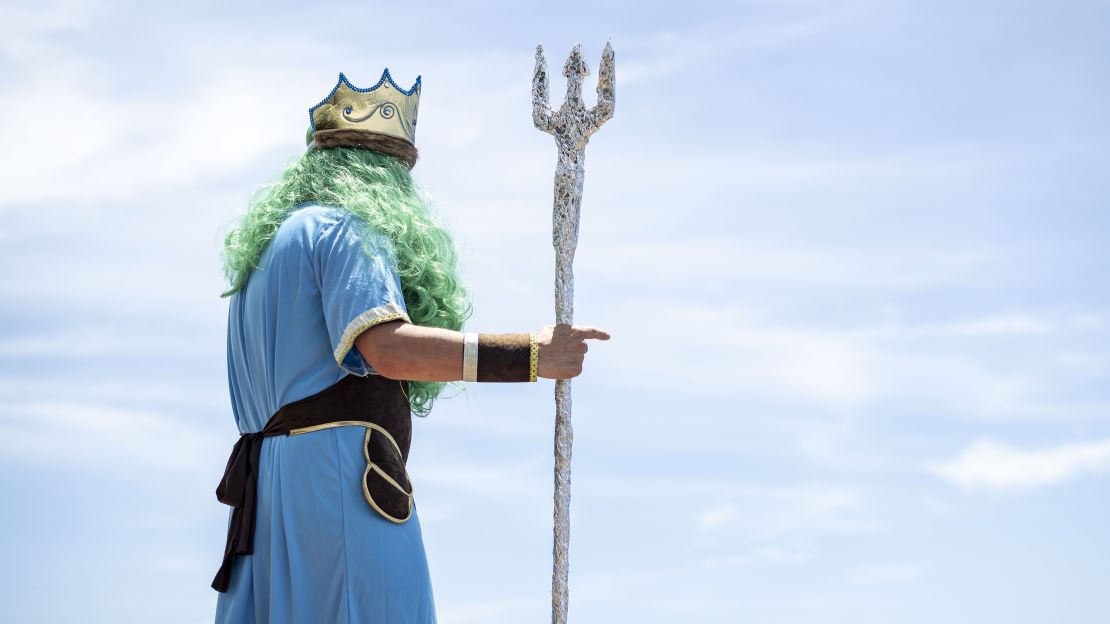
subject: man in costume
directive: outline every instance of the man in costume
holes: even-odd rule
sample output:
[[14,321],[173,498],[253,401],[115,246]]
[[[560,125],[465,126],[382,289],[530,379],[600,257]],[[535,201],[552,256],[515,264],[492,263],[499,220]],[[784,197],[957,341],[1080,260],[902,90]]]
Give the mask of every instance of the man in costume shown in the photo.
[[415,132],[421,80],[405,91],[385,71],[379,83],[367,89],[354,87],[342,74],[329,96],[310,109],[309,150],[253,198],[247,212],[226,238],[225,270],[230,281],[227,347],[230,397],[240,433],[217,490],[218,500],[232,507],[223,562],[211,586],[218,590],[217,623],[435,623],[434,601],[413,490],[406,467],[411,441],[411,415],[428,416],[433,402],[450,381],[508,382],[571,378],[581,373],[587,339],[609,339],[607,332],[582,325],[546,325],[536,332],[495,334],[460,331],[473,308],[457,272],[457,252],[448,231],[433,220],[409,173],[416,161]]

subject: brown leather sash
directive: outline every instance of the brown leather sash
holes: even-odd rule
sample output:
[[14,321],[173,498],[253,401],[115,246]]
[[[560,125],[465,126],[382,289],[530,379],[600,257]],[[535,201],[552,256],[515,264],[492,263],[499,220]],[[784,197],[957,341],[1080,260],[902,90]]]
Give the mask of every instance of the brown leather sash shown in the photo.
[[228,590],[235,555],[252,555],[255,523],[258,470],[263,437],[275,435],[296,435],[338,426],[364,426],[366,430],[364,454],[368,460],[361,487],[367,500],[383,517],[400,524],[411,516],[412,490],[406,467],[411,441],[412,425],[410,405],[404,387],[408,382],[389,379],[378,375],[359,376],[349,375],[322,391],[283,406],[269,419],[261,432],[242,434],[234,446],[216,493],[219,502],[233,506],[223,562],[212,583],[213,588],[223,593]]

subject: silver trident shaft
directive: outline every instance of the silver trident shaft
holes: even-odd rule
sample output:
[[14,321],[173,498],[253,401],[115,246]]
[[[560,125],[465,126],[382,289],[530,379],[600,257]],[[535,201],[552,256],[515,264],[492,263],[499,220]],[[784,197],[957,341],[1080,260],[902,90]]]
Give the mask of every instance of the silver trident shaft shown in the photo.
[[[578,239],[579,217],[583,188],[585,147],[590,137],[614,113],[614,52],[608,41],[602,55],[597,86],[597,104],[592,108],[586,108],[581,98],[582,78],[590,73],[582,57],[581,43],[575,45],[564,67],[563,73],[567,80],[567,96],[557,112],[550,108],[546,65],[542,45],[537,46],[533,85],[533,120],[537,128],[554,136],[558,147],[558,162],[554,178],[553,243],[556,252],[555,307],[557,324],[571,324],[573,319],[573,276],[572,265]],[[556,421],[555,433],[554,530],[552,591],[552,624],[566,624],[568,613],[568,576],[570,482],[573,433],[571,425],[571,379],[560,379],[555,385]]]

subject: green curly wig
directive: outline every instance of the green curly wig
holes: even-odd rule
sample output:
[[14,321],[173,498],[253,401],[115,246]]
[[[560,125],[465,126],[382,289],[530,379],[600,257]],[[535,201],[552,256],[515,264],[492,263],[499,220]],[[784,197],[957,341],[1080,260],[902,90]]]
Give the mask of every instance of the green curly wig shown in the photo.
[[[398,272],[409,317],[414,324],[460,331],[473,310],[466,288],[457,274],[458,252],[448,231],[433,219],[427,203],[419,193],[407,168],[395,157],[364,148],[335,147],[326,149],[310,149],[286,169],[278,179],[260,188],[251,198],[246,214],[226,236],[222,266],[231,286],[222,296],[226,297],[242,289],[279,226],[295,208],[306,203],[342,206],[362,219],[368,230],[375,229],[388,235],[393,242]],[[449,383],[443,382],[410,381],[409,400],[414,415],[427,416],[434,400]]]

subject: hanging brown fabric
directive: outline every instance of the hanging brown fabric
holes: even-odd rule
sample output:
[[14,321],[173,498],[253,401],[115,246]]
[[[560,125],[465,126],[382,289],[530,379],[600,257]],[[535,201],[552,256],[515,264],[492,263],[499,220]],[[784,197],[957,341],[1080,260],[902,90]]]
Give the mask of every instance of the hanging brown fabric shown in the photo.
[[411,411],[405,386],[408,382],[389,379],[378,375],[359,376],[349,375],[322,391],[283,406],[267,422],[262,431],[243,434],[235,444],[216,492],[219,501],[233,507],[222,564],[211,586],[222,593],[228,590],[235,555],[252,555],[259,462],[264,437],[276,435],[298,435],[340,426],[363,426],[366,430],[364,454],[368,462],[361,485],[368,503],[385,518],[397,523],[405,522],[412,513],[412,486],[406,468],[412,433]]

